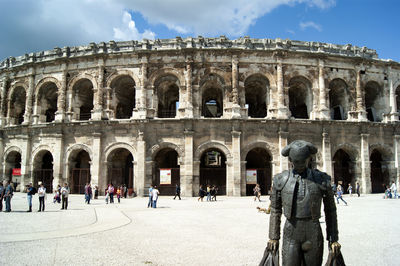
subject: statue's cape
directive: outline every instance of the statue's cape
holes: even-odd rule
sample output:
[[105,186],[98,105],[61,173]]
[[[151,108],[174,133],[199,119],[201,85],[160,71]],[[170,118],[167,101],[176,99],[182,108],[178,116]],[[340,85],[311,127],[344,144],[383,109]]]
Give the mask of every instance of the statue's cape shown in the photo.
[[279,266],[279,251],[275,252],[275,254],[267,248],[265,250],[264,255],[259,265],[260,266]]
[[328,257],[327,264],[326,262],[325,266],[344,266],[346,265],[344,261],[343,257],[340,251],[339,252],[336,256],[330,251]]

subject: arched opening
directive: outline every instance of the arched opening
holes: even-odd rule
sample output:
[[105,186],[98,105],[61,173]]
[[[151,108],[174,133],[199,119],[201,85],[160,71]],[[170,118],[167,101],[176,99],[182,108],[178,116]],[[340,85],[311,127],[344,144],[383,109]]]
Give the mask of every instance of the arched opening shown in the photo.
[[46,189],[47,194],[48,193],[52,193],[53,183],[53,157],[51,153],[49,151],[45,150],[40,152],[35,156],[33,164],[33,174],[34,186],[37,186],[38,182],[41,181]]
[[272,182],[272,163],[271,165],[272,158],[268,151],[262,148],[254,148],[247,154],[246,159],[246,195],[248,196],[253,195],[253,190],[256,184],[260,185],[262,195],[267,195],[270,189]]
[[121,186],[126,185],[129,190],[133,192],[133,186],[134,182],[133,177],[133,157],[131,153],[126,149],[122,148],[118,148],[113,151],[108,157],[107,161],[108,171],[107,183],[111,183],[115,186]]
[[207,185],[214,186],[218,187],[218,195],[226,195],[226,158],[224,154],[220,150],[212,148],[203,153],[201,157],[200,168],[200,184],[205,189]]
[[55,83],[51,82],[46,82],[46,83],[42,85],[39,91],[37,104],[36,109],[37,107],[37,113],[39,116],[39,121],[42,122],[51,122],[55,120],[55,114],[57,110],[57,105],[58,89]]
[[299,119],[309,119],[312,105],[311,85],[310,81],[303,77],[295,77],[290,80],[289,85],[289,108],[291,112],[292,117]]
[[349,96],[348,87],[346,83],[341,79],[335,79],[330,82],[329,87],[329,97],[330,105],[331,119],[334,120],[347,120],[347,116],[349,109],[350,111],[349,104]]
[[396,89],[395,93],[397,108],[397,112],[400,113],[400,84]]
[[383,91],[378,83],[373,81],[371,81],[366,84],[365,89],[365,106],[367,114],[367,117],[369,121],[377,122],[381,122],[383,118],[383,113],[385,112],[385,108],[386,108],[384,99],[383,95]]
[[87,79],[81,79],[73,86],[74,96],[73,107],[76,119],[79,120],[89,120],[91,117],[91,112],[93,108],[93,85],[91,81]]
[[178,153],[174,149],[170,148],[166,148],[161,150],[156,154],[154,167],[153,170],[153,178],[152,183],[158,187],[162,195],[174,195],[175,193],[176,184],[180,185],[180,167],[178,163]]
[[176,116],[179,105],[179,83],[178,78],[172,75],[168,75],[158,79],[155,83],[155,87],[157,92],[158,106],[158,111],[157,116],[160,118],[173,118]]
[[256,118],[263,118],[267,116],[267,105],[268,99],[269,83],[268,79],[261,75],[253,75],[246,79],[245,84],[245,98],[246,106],[248,109],[248,116]]
[[354,163],[348,153],[341,149],[339,149],[335,154],[333,157],[334,177],[334,182],[336,185],[341,184],[344,192],[347,192],[347,187],[348,189],[349,184],[352,184],[353,188],[355,188],[354,179],[353,180],[354,174],[353,176],[354,170]]
[[204,117],[213,118],[221,117],[223,114],[223,98],[221,90],[217,88],[210,87],[205,90],[204,91],[202,97],[202,116]]
[[113,92],[113,96],[114,102],[113,100],[115,119],[126,119],[130,118],[135,107],[135,83],[132,77],[124,75],[117,78],[111,83],[111,87]]
[[85,150],[75,151],[75,154],[71,154],[69,163],[70,175],[70,179],[69,184],[71,189],[71,193],[84,194],[84,186],[91,181],[90,166],[90,156]]
[[370,159],[371,165],[371,185],[372,193],[383,193],[385,190],[385,186],[390,186],[389,174],[388,171],[387,166],[384,161],[383,158],[382,154],[376,149],[371,153]]
[[24,121],[25,106],[26,100],[26,93],[24,88],[20,86],[16,87],[11,97],[10,104],[9,116],[11,125],[19,125],[23,123]]
[[[21,155],[19,152],[15,151],[11,151],[7,156],[5,162],[5,174],[4,179],[7,180],[14,182],[15,188],[20,184],[21,178]],[[23,183],[22,186],[24,185]]]

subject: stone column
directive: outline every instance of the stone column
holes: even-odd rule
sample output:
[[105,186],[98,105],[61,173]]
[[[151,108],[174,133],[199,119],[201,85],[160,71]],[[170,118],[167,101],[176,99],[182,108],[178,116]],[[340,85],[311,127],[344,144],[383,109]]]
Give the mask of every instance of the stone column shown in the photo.
[[184,150],[184,163],[183,167],[180,168],[182,174],[181,175],[181,182],[182,196],[186,196],[190,197],[193,196],[193,131],[186,131],[185,129],[184,134],[184,139],[185,143]]
[[279,147],[280,165],[280,172],[285,171],[283,170],[288,170],[288,166],[289,160],[288,162],[288,157],[284,157],[281,153],[284,148],[288,145],[288,132],[279,131]]
[[[1,176],[5,175],[4,174],[4,167],[3,162],[5,161],[4,154],[4,147],[3,136],[1,132],[0,134],[0,158],[3,158],[0,161],[0,173],[2,174]],[[0,179],[0,182],[4,181]]]
[[22,189],[24,188],[25,184],[29,182],[33,182],[33,177],[31,173],[31,166],[30,162],[31,162],[32,149],[31,144],[31,140],[29,136],[26,136],[22,138],[21,146],[20,146],[22,151],[21,158],[21,171],[20,184]]
[[141,83],[141,87],[140,104],[138,108],[139,116],[140,119],[146,119],[147,117],[147,99],[148,75],[147,71],[148,67],[148,60],[146,56],[141,57],[141,78],[140,76]]
[[29,86],[28,88],[26,100],[25,107],[24,119],[23,124],[29,124],[32,113],[32,101],[34,92],[35,84],[35,74],[33,69],[32,72],[30,76],[29,77]]
[[234,118],[239,118],[241,117],[240,112],[241,111],[239,103],[239,99],[238,95],[239,95],[238,91],[239,75],[238,65],[239,61],[237,56],[233,54],[232,59],[232,91],[233,99],[232,108],[232,112],[231,117]]
[[358,114],[358,120],[361,121],[367,121],[367,117],[366,115],[365,104],[364,93],[361,86],[361,73],[360,69],[356,69],[357,73],[356,82],[356,106]]
[[322,152],[323,167],[322,171],[327,173],[327,174],[331,176],[332,178],[332,183],[334,178],[335,177],[332,177],[332,159],[331,148],[330,138],[329,134],[324,132],[325,133],[322,133],[323,138],[322,141],[322,149],[321,154]]
[[4,77],[1,83],[0,90],[1,95],[0,110],[0,128],[5,126],[6,124],[6,115],[7,97],[7,91],[8,77]]
[[247,183],[246,176],[246,172],[247,168],[246,167],[247,161],[241,161],[240,165],[241,171],[241,177],[240,194],[242,196],[246,196],[246,187]]
[[371,171],[371,164],[369,156],[369,134],[361,134],[361,149],[360,153],[361,163],[361,189],[362,193],[371,193],[372,189],[371,188],[371,175],[370,177]]
[[93,155],[91,159],[91,168],[90,166],[91,182],[92,186],[99,186],[99,181],[104,180],[100,177],[104,177],[104,173],[106,176],[105,170],[104,172],[101,159],[102,155],[102,148],[101,150],[102,140],[101,142],[102,134],[100,133],[93,133],[92,153]]
[[323,60],[319,60],[319,78],[318,80],[320,97],[319,98],[320,103],[319,104],[319,116],[321,120],[329,120],[330,118],[330,111],[327,105],[326,96],[325,79],[324,62]]
[[394,166],[396,170],[396,185],[399,191],[400,183],[400,177],[399,179],[400,173],[400,135],[395,135],[394,137],[394,141],[395,159]]
[[[110,120],[115,118],[114,113],[114,111],[112,109],[112,98],[111,93],[112,95],[112,89],[110,87],[106,87],[104,88],[106,91],[106,108],[105,113],[106,117]],[[134,113],[135,115],[135,111],[133,111],[132,117],[135,118]]]
[[389,87],[389,91],[390,111],[390,121],[399,121],[399,114],[397,110],[396,92],[396,91],[393,85],[393,79],[391,71],[391,67],[388,67],[388,79],[387,83]]
[[92,115],[91,119],[94,120],[100,120],[102,119],[103,109],[103,98],[104,78],[104,60],[100,59],[98,65],[97,88],[94,91],[94,107],[92,111]]
[[53,157],[53,190],[56,189],[57,185],[61,185],[65,182],[67,181],[65,176],[63,179],[63,169],[64,161],[63,163],[64,157],[64,141],[63,136],[64,135],[60,134],[56,137],[55,142],[54,151],[52,155]]
[[193,193],[194,197],[198,193],[200,184],[200,165],[201,161],[194,160],[193,163]]
[[65,69],[62,74],[61,82],[61,86],[58,90],[57,106],[57,110],[55,114],[55,122],[59,122],[60,123],[64,121],[65,115],[66,101],[67,81],[67,72]]
[[289,114],[288,113],[288,108],[285,104],[285,93],[283,84],[283,72],[282,59],[277,59],[277,87],[278,109],[278,113],[277,118],[280,119],[288,119]]
[[186,80],[186,102],[185,117],[188,118],[193,118],[193,103],[192,94],[193,90],[192,83],[192,60],[187,60],[186,63],[185,82]]
[[[137,158],[134,159],[137,161],[137,168],[134,187],[138,196],[145,196],[146,190],[145,192],[146,180],[146,144],[144,138],[144,133],[141,131],[138,132],[137,145]],[[149,185],[151,184],[146,184]]]
[[[227,180],[227,184],[228,182],[229,183],[230,191],[229,195],[236,196],[240,196],[241,192],[241,163],[240,152],[241,142],[240,135],[241,137],[241,132],[237,131],[233,131],[231,132],[232,136],[232,173],[231,180]],[[227,185],[228,188],[228,184]]]
[[70,122],[73,120],[74,120],[73,115],[73,88],[71,87],[67,89],[67,98],[68,96],[67,109],[66,115],[67,117],[67,121]]

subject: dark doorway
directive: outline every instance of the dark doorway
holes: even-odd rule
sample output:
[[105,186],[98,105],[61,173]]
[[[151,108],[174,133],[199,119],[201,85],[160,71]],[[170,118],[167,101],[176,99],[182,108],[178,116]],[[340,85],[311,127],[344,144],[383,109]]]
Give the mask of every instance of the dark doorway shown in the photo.
[[389,186],[390,184],[389,183],[388,172],[383,170],[382,166],[382,162],[383,160],[382,155],[378,150],[374,150],[371,155],[370,157],[371,165],[371,185],[372,193],[383,193],[385,190],[385,186]]
[[204,92],[202,96],[202,116],[209,118],[213,118],[221,117],[223,114],[223,96],[219,89],[217,88],[209,88],[204,91]]
[[200,186],[201,184],[205,190],[207,185],[217,186],[218,190],[218,195],[226,195],[226,159],[224,154],[220,151],[216,149],[210,149],[203,153],[201,158],[200,169]]
[[20,182],[20,177],[22,176],[14,176],[13,174],[13,170],[14,168],[19,169],[21,169],[21,155],[20,153],[16,151],[12,151],[7,155],[5,169],[5,179],[13,181],[15,186],[14,185],[15,189]]
[[117,149],[111,153],[108,159],[108,174],[107,183],[113,183],[114,186],[120,186],[125,184],[128,189],[133,189],[133,157],[131,153],[126,149],[121,148]]
[[333,158],[334,166],[334,182],[336,185],[341,184],[343,188],[343,192],[347,193],[347,189],[349,184],[352,184],[353,188],[355,187],[353,183],[353,176],[352,171],[353,173],[352,161],[350,157],[344,150],[340,149],[335,153],[335,154]]
[[[259,148],[254,148],[247,154],[246,159],[246,170],[255,170],[257,176],[256,181],[260,186],[262,195],[267,195],[271,186],[272,180],[272,167],[271,162],[272,158],[269,153],[265,149]],[[246,195],[249,196],[253,195],[253,190],[256,184],[246,184]]]
[[36,155],[40,157],[41,157],[38,162],[35,162],[34,177],[34,184],[32,185],[36,186],[37,185],[39,181],[41,181],[46,189],[46,193],[52,193],[53,183],[53,158],[52,154],[48,151],[46,151],[42,156],[40,155]]
[[[180,167],[178,164],[178,153],[174,149],[168,148],[160,150],[157,154],[155,158],[155,164],[152,183],[157,186],[159,190],[161,195],[174,195],[175,193],[176,184],[180,185]],[[164,180],[164,176],[168,178]],[[163,177],[160,176],[162,173]],[[170,179],[166,182],[164,181]]]
[[71,164],[72,168],[71,170],[71,174],[70,187],[72,188],[71,192],[77,194],[84,194],[84,188],[86,184],[86,183],[90,183],[91,178],[90,171],[90,157],[88,153],[86,151],[82,150],[76,156],[72,161]]

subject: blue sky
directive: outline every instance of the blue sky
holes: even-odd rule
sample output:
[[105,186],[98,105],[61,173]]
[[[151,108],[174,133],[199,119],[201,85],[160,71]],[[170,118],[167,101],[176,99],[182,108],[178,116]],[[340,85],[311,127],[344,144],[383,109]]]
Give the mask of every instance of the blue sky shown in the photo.
[[10,56],[18,56],[28,53],[51,49],[57,47],[85,45],[91,42],[130,40],[165,38],[196,36],[212,37],[224,35],[231,39],[246,36],[254,38],[277,38],[307,41],[315,41],[342,44],[350,43],[357,46],[365,46],[377,50],[379,57],[385,59],[392,59],[400,62],[400,53],[398,48],[400,41],[400,21],[398,17],[400,9],[400,1],[358,0],[31,0],[0,0],[0,61]]

